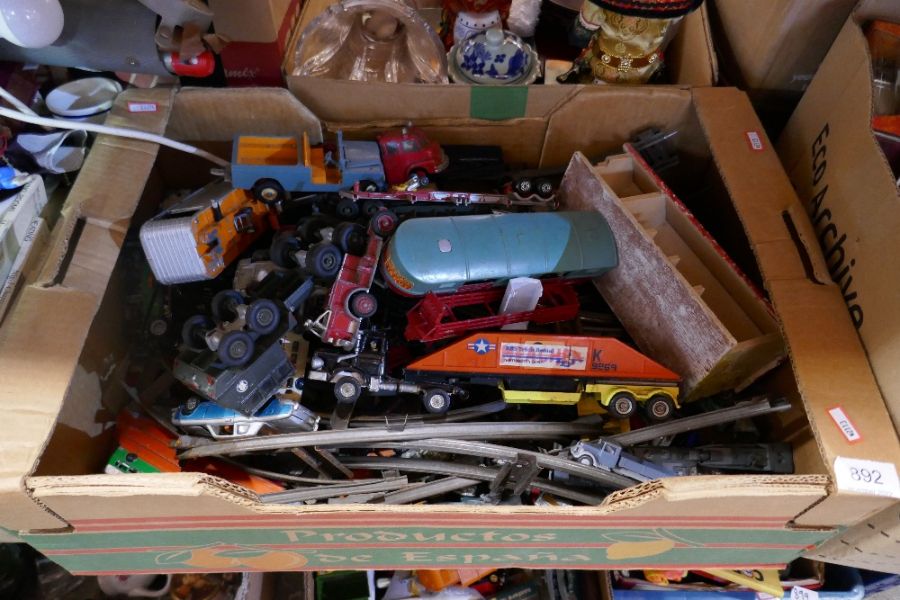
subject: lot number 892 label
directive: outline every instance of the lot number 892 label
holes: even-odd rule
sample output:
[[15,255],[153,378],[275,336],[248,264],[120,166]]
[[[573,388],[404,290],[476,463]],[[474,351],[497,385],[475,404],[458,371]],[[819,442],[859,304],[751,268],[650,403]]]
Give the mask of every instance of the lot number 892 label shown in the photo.
[[838,489],[842,491],[852,491],[889,497],[900,498],[900,482],[894,464],[892,463],[837,457],[834,463],[835,476]]

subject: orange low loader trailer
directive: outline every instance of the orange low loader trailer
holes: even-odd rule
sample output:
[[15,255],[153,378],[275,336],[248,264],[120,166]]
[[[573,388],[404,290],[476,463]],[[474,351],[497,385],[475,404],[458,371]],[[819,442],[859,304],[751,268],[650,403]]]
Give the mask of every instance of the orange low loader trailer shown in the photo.
[[502,391],[504,400],[510,403],[577,404],[579,414],[609,413],[618,418],[628,418],[641,404],[650,420],[661,421],[670,418],[677,407],[680,376],[615,338],[573,336],[519,332],[484,332],[473,334],[440,350],[409,364],[405,369],[406,379],[426,383],[481,384],[498,386]]

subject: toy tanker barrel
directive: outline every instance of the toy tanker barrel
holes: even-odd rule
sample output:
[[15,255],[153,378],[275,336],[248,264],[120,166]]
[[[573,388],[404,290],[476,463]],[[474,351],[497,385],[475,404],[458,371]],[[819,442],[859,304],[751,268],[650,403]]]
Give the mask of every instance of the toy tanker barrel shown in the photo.
[[602,215],[592,211],[572,211],[410,219],[402,223],[388,244],[382,269],[385,280],[398,293],[410,296],[420,296],[430,292],[452,292],[465,283],[479,281],[494,281],[501,284],[514,277],[537,276],[553,274],[569,278],[596,277],[617,266],[617,251],[611,229]]

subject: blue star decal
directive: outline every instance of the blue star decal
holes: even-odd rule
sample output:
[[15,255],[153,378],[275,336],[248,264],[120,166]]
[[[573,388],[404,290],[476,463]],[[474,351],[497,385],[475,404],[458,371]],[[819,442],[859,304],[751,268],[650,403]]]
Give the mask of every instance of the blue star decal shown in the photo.
[[476,354],[483,355],[487,353],[496,349],[496,344],[491,343],[485,338],[478,338],[475,342],[471,342],[467,344],[467,348],[474,351]]

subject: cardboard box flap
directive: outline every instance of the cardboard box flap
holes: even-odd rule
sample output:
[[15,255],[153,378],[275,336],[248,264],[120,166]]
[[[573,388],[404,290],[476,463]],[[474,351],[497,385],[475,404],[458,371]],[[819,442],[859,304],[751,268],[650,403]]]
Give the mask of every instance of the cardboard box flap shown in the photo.
[[184,88],[175,97],[175,104],[166,131],[167,136],[190,142],[231,142],[234,136],[238,134],[297,136],[307,133],[312,144],[322,143],[322,131],[319,119],[291,93],[281,88],[230,88],[211,91],[205,88]]
[[[2,495],[25,494],[22,480],[34,468],[54,427],[89,330],[106,288],[130,219],[156,157],[157,144],[100,135],[95,141],[87,161],[69,195],[38,283],[22,289],[16,309],[0,330],[0,402],[4,407],[8,430],[0,442]],[[162,134],[173,90],[134,90],[119,95],[110,115],[108,123]],[[59,519],[42,516],[39,508],[30,518],[41,529],[60,525]],[[101,168],[97,155],[108,160],[105,164],[117,164],[128,170]],[[4,518],[17,523],[25,522],[4,511]]]
[[[877,456],[888,463],[900,463],[900,444],[889,423],[888,415],[856,332],[846,311],[840,289],[830,281],[813,230],[763,131],[757,132],[759,144],[752,143],[739,125],[730,125],[729,114],[753,110],[745,96],[729,89],[694,90],[700,120],[708,131],[714,131],[709,140],[715,156],[736,155],[741,159],[719,165],[722,177],[730,192],[739,217],[753,244],[767,288],[780,319],[800,392],[829,473],[834,477],[836,458],[861,458]],[[836,415],[844,415],[851,421],[859,436],[848,435]],[[818,513],[823,519],[837,518],[837,512],[822,511]],[[892,501],[887,497],[873,504],[882,506]],[[847,481],[836,478],[840,488]],[[767,198],[765,204],[756,200],[761,196]],[[839,381],[833,377],[836,372],[842,373]],[[823,332],[827,332],[827,343],[823,343]],[[839,523],[819,522],[822,526]],[[736,124],[742,119],[732,117]]]
[[[339,513],[349,521],[365,521],[367,513],[454,513],[545,514],[545,508],[533,506],[513,507],[481,505],[476,506],[456,505],[285,505],[261,504],[253,493],[215,477],[197,473],[168,474],[93,475],[70,477],[41,476],[28,478],[28,486],[35,498],[65,518],[77,529],[79,525],[126,515],[134,520],[173,517],[181,519],[236,515]],[[645,515],[708,518],[730,518],[737,514],[757,515],[786,524],[827,495],[827,477],[818,475],[802,476],[700,476],[659,480],[613,493],[599,507],[558,507],[553,513],[592,516],[639,517]],[[746,511],[734,511],[735,503],[746,506]]]
[[[693,90],[699,119],[707,134],[713,157],[727,157],[728,160],[716,160],[721,176],[737,209],[739,217],[753,244],[765,280],[808,278],[810,268],[815,277],[825,281],[824,275],[827,271],[816,244],[807,242],[813,237],[811,228],[804,218],[792,224],[797,228],[799,239],[794,239],[785,221],[785,216],[795,214],[800,205],[770,141],[762,129],[747,131],[748,114],[755,114],[746,96],[733,88],[708,88]],[[808,266],[804,266],[803,255],[808,258]],[[803,245],[797,253],[797,242]],[[760,202],[758,198],[766,198],[766,202]]]
[[[682,20],[678,33],[666,50],[666,67],[670,70],[672,80],[693,87],[714,85],[718,80],[719,70],[718,61],[713,42],[713,37],[711,32],[707,5],[703,4],[699,9],[688,15]],[[696,48],[704,48],[710,60],[693,60],[689,53],[696,52]]]
[[900,573],[900,511],[896,506],[880,512],[830,539],[813,551],[808,554],[809,558],[834,562],[849,566],[891,573]]
[[[622,141],[631,139],[637,133],[652,126],[664,131],[678,130],[691,122],[690,115],[693,110],[690,91],[662,86],[586,86],[549,116],[548,131],[541,158],[541,166],[566,165],[575,151],[580,151],[590,159],[597,159],[608,154],[621,151]],[[691,132],[684,132],[688,135],[677,136],[678,144],[703,143]],[[688,153],[703,154],[707,152],[706,148],[682,146],[678,149]],[[603,118],[585,118],[599,107],[603,109]]]

